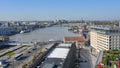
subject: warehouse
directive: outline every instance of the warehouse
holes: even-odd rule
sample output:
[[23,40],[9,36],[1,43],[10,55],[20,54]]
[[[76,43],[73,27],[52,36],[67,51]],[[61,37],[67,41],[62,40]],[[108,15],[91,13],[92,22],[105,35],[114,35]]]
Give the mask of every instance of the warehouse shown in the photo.
[[42,63],[42,64],[37,67],[44,68],[74,68],[74,64],[75,58],[76,49],[75,45],[71,44],[58,44],[55,48],[54,47],[52,51],[50,51],[50,52]]

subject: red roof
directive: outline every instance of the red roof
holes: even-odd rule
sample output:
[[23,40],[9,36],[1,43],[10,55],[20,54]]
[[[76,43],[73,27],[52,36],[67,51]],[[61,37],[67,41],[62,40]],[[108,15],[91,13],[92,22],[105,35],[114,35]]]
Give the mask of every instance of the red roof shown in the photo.
[[85,42],[85,40],[83,36],[75,36],[73,37],[69,36],[71,37],[64,37],[64,40],[67,41],[74,41]]

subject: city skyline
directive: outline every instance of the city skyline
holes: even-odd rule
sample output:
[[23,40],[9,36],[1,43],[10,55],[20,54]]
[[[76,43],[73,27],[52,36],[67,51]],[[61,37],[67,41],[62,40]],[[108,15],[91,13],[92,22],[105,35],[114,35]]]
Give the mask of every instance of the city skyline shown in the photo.
[[114,0],[58,0],[60,1],[56,0],[18,0],[20,1],[16,0],[1,0],[0,3],[0,20],[53,20],[60,19],[75,20],[79,20],[83,18],[85,20],[120,20],[120,15],[119,13],[120,9],[119,5],[120,1],[118,0],[112,1]]

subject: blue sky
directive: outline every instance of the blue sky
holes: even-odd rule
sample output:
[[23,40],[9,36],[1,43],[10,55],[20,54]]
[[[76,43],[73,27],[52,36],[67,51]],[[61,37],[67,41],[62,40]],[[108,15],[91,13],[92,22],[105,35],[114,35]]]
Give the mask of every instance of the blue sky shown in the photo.
[[120,0],[0,0],[0,20],[54,20],[59,19],[76,20],[80,20],[82,18],[86,20],[120,20]]

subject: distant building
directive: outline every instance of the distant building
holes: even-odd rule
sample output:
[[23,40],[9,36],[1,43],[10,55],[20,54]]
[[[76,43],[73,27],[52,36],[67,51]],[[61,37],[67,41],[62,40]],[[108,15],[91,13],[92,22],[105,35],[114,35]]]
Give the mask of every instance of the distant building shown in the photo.
[[15,33],[16,31],[16,29],[12,27],[0,27],[0,35],[11,35]]
[[0,41],[9,41],[9,37],[7,36],[0,36]]
[[64,37],[64,41],[63,39],[64,43],[72,43],[76,42],[76,45],[85,45],[85,38],[82,36],[75,36],[71,37],[72,36],[68,37]]
[[42,63],[38,66],[36,67],[43,68],[76,68],[74,67],[75,65],[75,61],[74,63],[75,59],[76,51],[76,47],[72,44],[58,44],[57,46],[50,51],[49,50],[49,54],[45,57],[47,58],[44,58],[44,62],[43,60]]
[[7,68],[7,67],[9,63],[8,61],[4,60],[0,60],[0,68]]
[[120,28],[118,27],[110,27],[106,26],[108,27],[96,26],[91,26],[90,39],[91,46],[97,50],[97,51],[102,50],[113,50],[118,49],[119,51],[120,47]]

